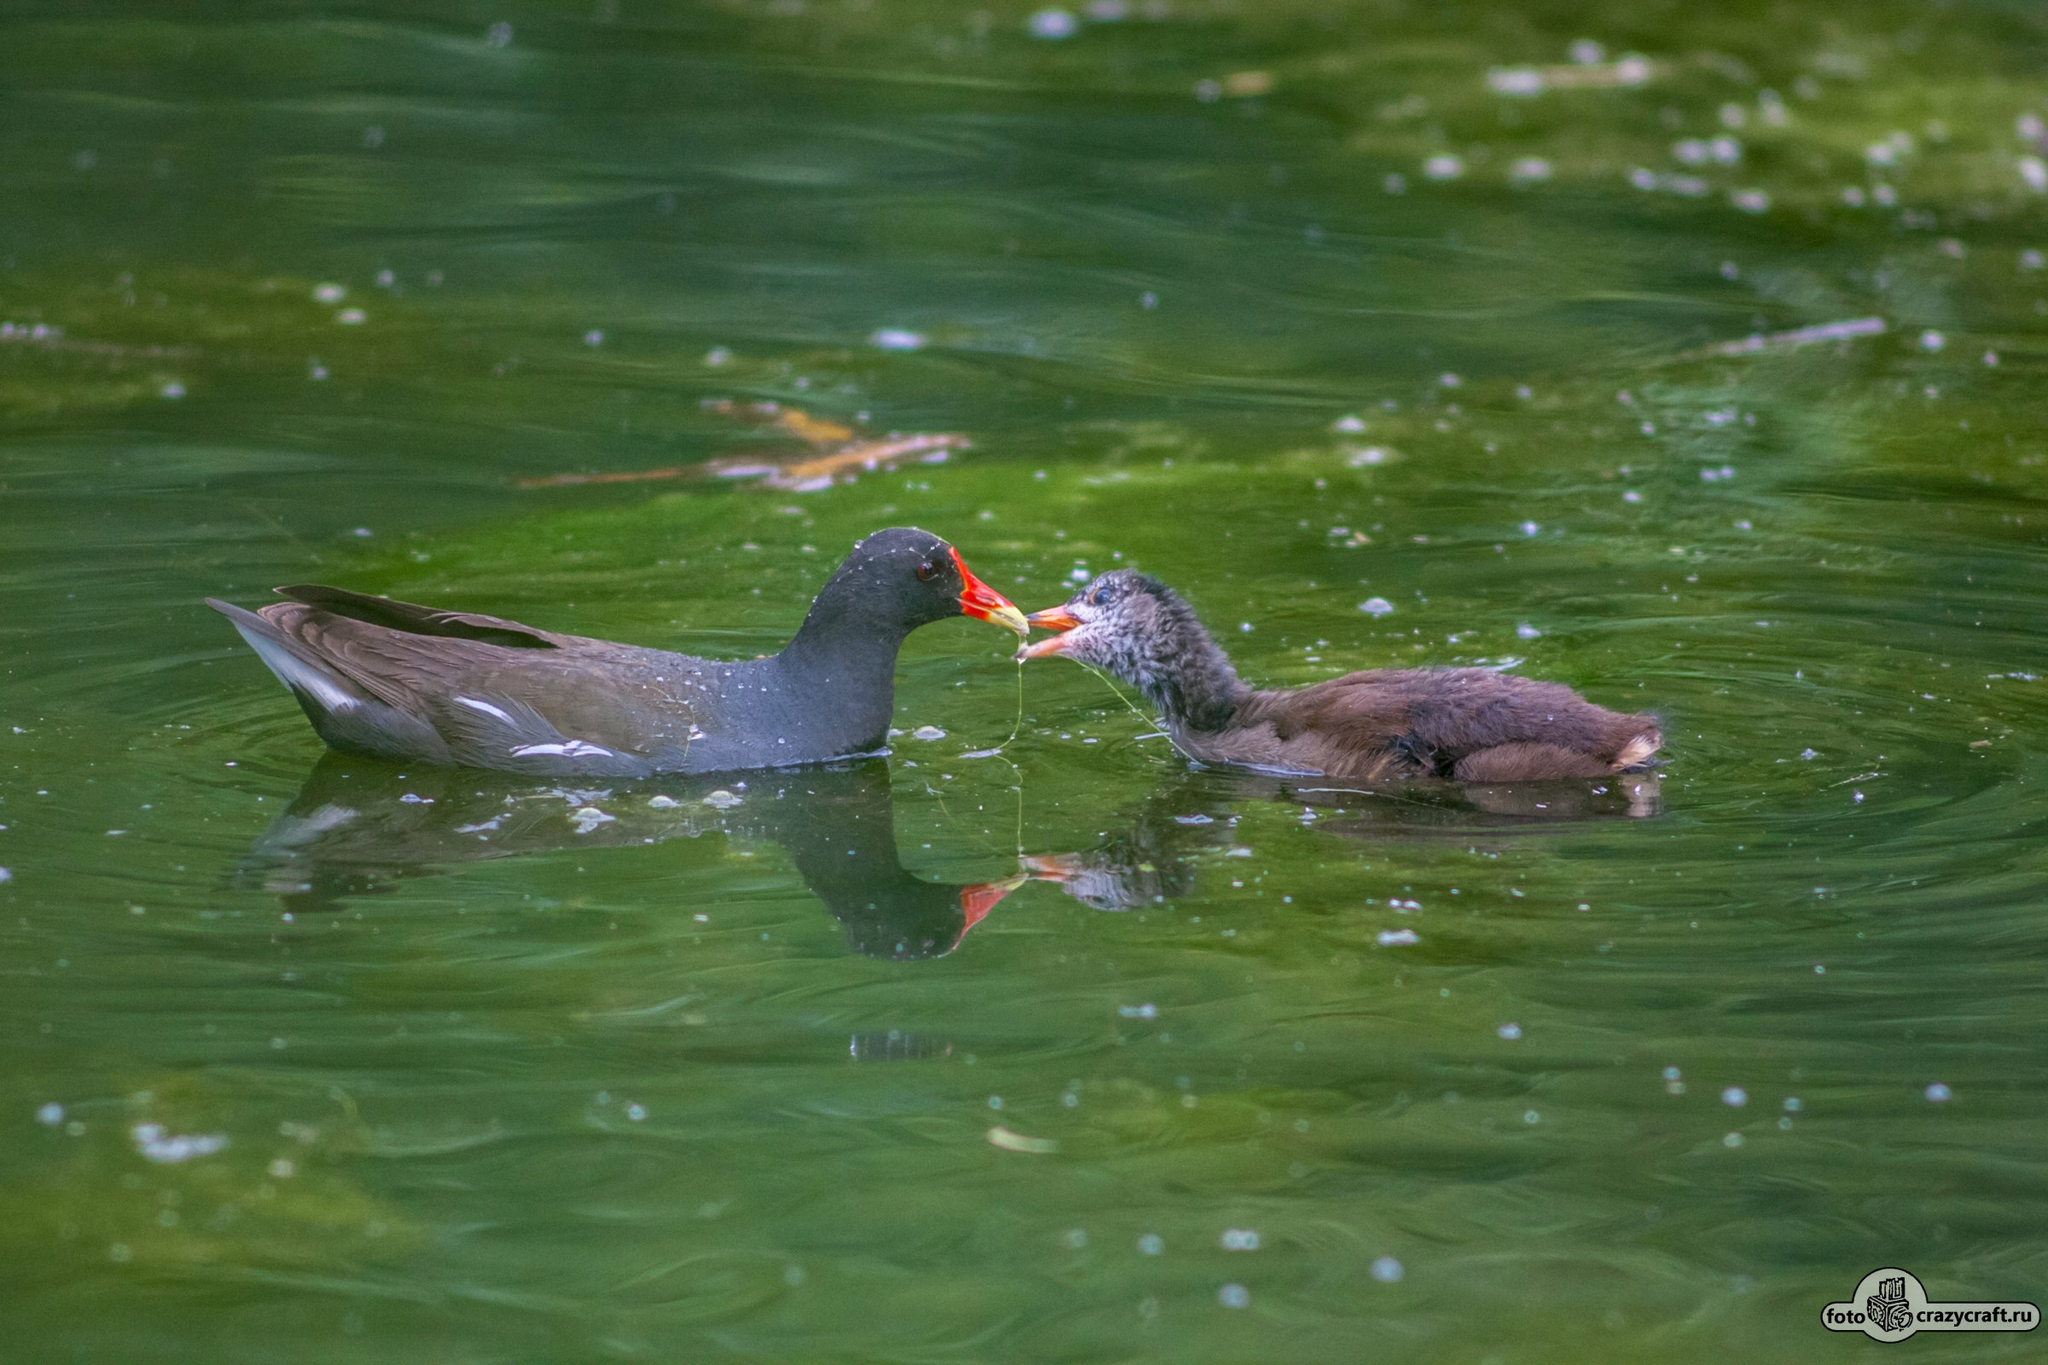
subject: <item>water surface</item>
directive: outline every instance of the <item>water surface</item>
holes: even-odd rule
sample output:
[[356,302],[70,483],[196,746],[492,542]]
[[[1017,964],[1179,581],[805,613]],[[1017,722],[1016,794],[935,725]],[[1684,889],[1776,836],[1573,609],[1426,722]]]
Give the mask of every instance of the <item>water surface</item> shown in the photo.
[[[927,3],[623,5],[15,8],[0,24],[0,421],[0,1284],[10,1358],[292,1360],[1820,1360],[1865,1349],[1817,1322],[1871,1268],[1905,1265],[1939,1298],[2041,1300],[2048,1285],[2043,885],[2048,369],[2048,30],[2027,6],[1093,4],[1060,14]],[[1108,566],[1134,563],[1182,587],[1253,679],[1283,685],[1387,663],[1505,665],[1665,719],[1669,762],[1653,791],[1315,793],[1188,767],[1097,679],[1053,661],[1016,676],[1004,636],[965,620],[920,632],[903,657],[893,755],[841,770],[706,783],[600,788],[326,761],[297,710],[201,599],[314,579],[684,650],[742,656],[775,648],[858,535],[902,522],[937,530],[1029,610]],[[892,466],[737,477],[894,434],[934,437]],[[1944,1336],[1911,1348],[1933,1359],[2024,1358],[2033,1339]]]

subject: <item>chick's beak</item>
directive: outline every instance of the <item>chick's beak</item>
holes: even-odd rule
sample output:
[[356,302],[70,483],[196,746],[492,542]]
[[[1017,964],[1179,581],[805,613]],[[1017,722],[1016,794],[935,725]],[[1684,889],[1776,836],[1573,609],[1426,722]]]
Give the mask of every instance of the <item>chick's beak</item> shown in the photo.
[[957,549],[949,549],[964,584],[959,600],[963,614],[1003,626],[1021,637],[1027,635],[1029,628],[1022,612],[1006,598],[982,581],[968,568]]
[[1065,647],[1066,641],[1064,633],[1079,627],[1083,623],[1062,605],[1033,613],[1024,619],[1029,625],[1062,633],[1029,645],[1021,651],[1021,658],[1045,657],[1059,652]]

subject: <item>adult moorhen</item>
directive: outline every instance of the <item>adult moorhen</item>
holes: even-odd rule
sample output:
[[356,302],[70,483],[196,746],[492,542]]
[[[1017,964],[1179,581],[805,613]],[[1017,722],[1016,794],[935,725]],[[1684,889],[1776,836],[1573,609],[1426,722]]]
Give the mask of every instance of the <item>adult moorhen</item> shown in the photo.
[[210,598],[293,694],[329,747],[355,753],[534,774],[625,777],[783,766],[882,750],[893,709],[893,671],[902,639],[919,626],[962,613],[1027,633],[1018,608],[973,575],[952,545],[923,530],[894,527],[862,539],[819,592],[797,634],[779,654],[732,663],[551,632],[483,614],[443,611],[335,588],[304,585],[276,589],[289,600],[254,612]]
[[1484,783],[1599,776],[1645,769],[1662,743],[1658,723],[1650,716],[1612,712],[1587,702],[1568,687],[1477,668],[1366,670],[1297,689],[1259,691],[1246,686],[1185,601],[1162,583],[1130,569],[1101,574],[1063,605],[1028,616],[1030,623],[1064,632],[1023,649],[1023,658],[1061,654],[1103,669],[1139,689],[1161,711],[1176,746],[1199,761],[1356,780],[1437,777]]

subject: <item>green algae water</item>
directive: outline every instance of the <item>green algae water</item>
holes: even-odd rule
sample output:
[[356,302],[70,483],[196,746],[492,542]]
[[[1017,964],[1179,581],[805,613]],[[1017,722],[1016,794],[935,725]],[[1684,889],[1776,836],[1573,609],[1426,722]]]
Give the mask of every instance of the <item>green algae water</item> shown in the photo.
[[[1819,1318],[1878,1266],[1910,1269],[1939,1301],[2048,1299],[2048,746],[2048,21],[2023,4],[1527,4],[575,0],[571,3],[8,7],[0,43],[0,1358],[9,1361],[1813,1361],[1870,1351]],[[1322,791],[1190,767],[1094,677],[1054,659],[1026,667],[1020,732],[1010,638],[968,620],[920,631],[902,657],[893,753],[839,768],[664,784],[543,783],[323,757],[299,711],[202,599],[312,580],[728,658],[777,648],[854,538],[892,523],[933,529],[1028,611],[1110,566],[1139,565],[1183,589],[1251,680],[1280,686],[1396,663],[1506,666],[1664,720],[1667,764],[1653,781],[1530,792]],[[2037,1358],[2040,1336],[1944,1334],[1906,1348],[1941,1361]]]

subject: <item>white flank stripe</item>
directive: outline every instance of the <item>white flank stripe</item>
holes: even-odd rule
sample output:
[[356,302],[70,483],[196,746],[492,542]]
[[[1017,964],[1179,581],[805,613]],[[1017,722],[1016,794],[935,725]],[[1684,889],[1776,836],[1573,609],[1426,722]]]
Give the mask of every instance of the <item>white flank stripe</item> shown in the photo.
[[511,751],[512,756],[519,757],[541,755],[555,755],[575,757],[590,756],[614,756],[614,752],[602,746],[575,739],[571,739],[561,743],[541,743],[514,747]]
[[454,698],[455,702],[476,711],[493,717],[509,725],[514,724],[511,716],[499,707],[477,699],[459,695]]

